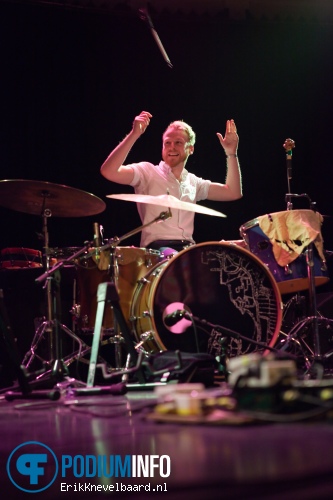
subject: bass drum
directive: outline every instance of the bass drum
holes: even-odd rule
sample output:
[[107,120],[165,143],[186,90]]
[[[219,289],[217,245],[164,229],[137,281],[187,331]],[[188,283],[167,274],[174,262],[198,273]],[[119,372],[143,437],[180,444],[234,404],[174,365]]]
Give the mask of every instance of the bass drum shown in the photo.
[[[179,350],[185,352],[205,352],[216,356],[222,354],[223,329],[216,326],[224,327],[242,335],[245,339],[228,336],[227,353],[229,357],[264,350],[246,339],[263,343],[266,346],[273,346],[279,334],[282,318],[282,304],[280,292],[271,273],[261,261],[247,250],[233,243],[221,242],[208,242],[192,246],[178,253],[170,260],[158,264],[140,281],[133,296],[131,311],[131,319],[134,336],[143,349],[150,352],[165,350]],[[206,325],[201,321],[191,321],[186,317],[177,318],[177,310],[187,311],[201,320],[207,320]]]

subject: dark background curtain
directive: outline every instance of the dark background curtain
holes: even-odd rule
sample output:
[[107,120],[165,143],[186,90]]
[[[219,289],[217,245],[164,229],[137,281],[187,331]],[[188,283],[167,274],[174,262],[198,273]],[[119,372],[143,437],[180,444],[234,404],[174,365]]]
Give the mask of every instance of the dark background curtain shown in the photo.
[[[243,174],[244,198],[232,203],[204,202],[205,205],[225,213],[225,219],[196,214],[195,237],[197,242],[239,239],[239,226],[259,215],[286,210],[285,194],[288,190],[284,141],[290,137],[294,140],[292,192],[308,194],[325,218],[322,230],[327,251],[333,248],[331,147],[332,141],[331,125],[333,76],[332,58],[333,40],[332,23],[322,18],[290,18],[254,19],[249,15],[239,19],[231,18],[225,10],[216,15],[162,11],[152,19],[173,66],[173,70],[167,66],[146,24],[133,9],[62,8],[48,2],[2,2],[0,6],[1,121],[0,144],[1,178],[39,180],[62,184],[92,193],[106,202],[106,210],[99,215],[83,217],[49,218],[50,245],[58,247],[80,246],[93,237],[92,226],[95,221],[103,225],[106,237],[121,236],[140,225],[135,204],[107,199],[106,194],[132,192],[132,188],[107,182],[99,173],[100,166],[109,153],[130,129],[133,117],[144,109],[154,114],[150,127],[130,153],[128,161],[144,160],[159,162],[162,132],[173,119],[183,119],[192,125],[197,134],[195,153],[188,162],[188,168],[201,177],[224,182],[226,169],[224,155],[216,136],[217,131],[224,133],[226,119],[235,118],[240,137],[239,154]],[[41,232],[42,222],[39,216],[22,213],[0,206],[1,222],[1,248],[22,246],[39,250],[43,244],[36,234]],[[139,245],[139,234],[125,241],[124,245]],[[295,208],[310,208],[306,200],[295,203]]]

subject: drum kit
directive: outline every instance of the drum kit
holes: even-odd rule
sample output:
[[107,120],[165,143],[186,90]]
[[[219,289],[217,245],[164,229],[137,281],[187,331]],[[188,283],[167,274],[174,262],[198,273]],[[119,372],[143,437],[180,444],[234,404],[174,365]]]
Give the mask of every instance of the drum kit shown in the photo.
[[[325,321],[327,328],[331,329],[333,320],[318,317],[316,306],[316,287],[329,281],[321,233],[322,216],[314,210],[292,210],[290,198],[287,211],[263,215],[240,226],[241,239],[233,241],[211,241],[192,245],[165,258],[159,251],[129,246],[121,246],[123,241],[142,230],[144,225],[122,236],[103,240],[98,223],[94,223],[94,238],[79,248],[53,249],[49,247],[48,218],[53,217],[80,217],[96,215],[105,210],[106,204],[93,194],[66,186],[46,182],[14,179],[0,181],[0,205],[24,213],[38,215],[42,218],[43,238],[43,252],[26,248],[6,248],[1,250],[0,270],[21,269],[35,267],[42,271],[35,282],[46,290],[47,316],[36,330],[30,349],[24,357],[23,366],[28,369],[38,357],[39,345],[47,340],[48,360],[41,359],[55,378],[62,379],[73,361],[89,354],[90,346],[86,339],[93,336],[97,307],[97,291],[100,283],[113,282],[118,292],[120,305],[136,351],[147,355],[161,351],[206,352],[217,358],[239,356],[251,352],[271,350],[296,353],[302,358],[303,368],[309,372],[314,363],[327,361],[332,352],[323,352],[318,327],[319,322]],[[212,216],[225,217],[223,213],[198,205],[181,201],[169,195],[155,196],[128,194],[108,195],[112,199],[151,204],[167,209],[148,224],[160,223],[172,216],[172,210],[186,210]],[[75,268],[75,295],[71,312],[73,319],[72,330],[61,322],[59,312],[60,289],[58,276],[67,265]],[[287,332],[283,332],[283,314],[286,307],[281,297],[299,296],[303,292],[309,292],[310,314],[302,318]],[[115,346],[115,371],[120,370],[123,362],[121,351],[129,352],[111,306],[106,310],[103,319],[103,338],[109,338]],[[69,336],[79,347],[64,358],[62,353],[62,333]]]

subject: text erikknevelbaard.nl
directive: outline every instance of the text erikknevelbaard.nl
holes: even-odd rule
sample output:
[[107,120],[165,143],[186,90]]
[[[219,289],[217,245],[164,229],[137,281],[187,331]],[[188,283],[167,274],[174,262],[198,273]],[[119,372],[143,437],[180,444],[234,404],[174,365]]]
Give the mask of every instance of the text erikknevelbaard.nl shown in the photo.
[[102,492],[100,493],[115,492],[167,492],[167,488],[166,483],[158,484],[154,484],[148,483],[144,485],[142,484],[138,485],[138,484],[131,485],[117,482],[114,484],[105,485],[99,484],[98,485],[87,482],[81,483],[68,484],[62,482],[60,486],[60,491],[63,493],[88,492]]
[[[61,492],[91,491],[95,492],[130,491],[166,491],[166,485],[163,481],[171,475],[171,460],[169,455],[75,455],[62,455],[60,461],[51,448],[41,442],[30,441],[21,444],[13,450],[8,458],[6,467],[9,478],[13,485],[24,492],[35,493],[44,491],[60,479]],[[133,478],[155,478],[141,481],[146,484],[139,485],[140,481],[133,480]],[[128,485],[125,478],[132,478]]]
[[[164,455],[160,456],[156,455],[135,455],[122,457],[119,455],[115,455],[107,457],[104,455],[95,456],[89,455],[85,456],[79,455],[74,456],[64,455],[62,458],[62,477],[66,477],[69,472],[77,478],[122,478],[129,477],[133,478],[148,477],[155,477],[158,475],[164,478],[169,477],[171,472],[171,461],[169,455]],[[149,483],[145,484],[127,484],[118,481],[113,484],[94,484],[87,481],[73,483],[61,482],[60,489],[61,493],[90,492],[167,492],[166,483],[156,484]]]

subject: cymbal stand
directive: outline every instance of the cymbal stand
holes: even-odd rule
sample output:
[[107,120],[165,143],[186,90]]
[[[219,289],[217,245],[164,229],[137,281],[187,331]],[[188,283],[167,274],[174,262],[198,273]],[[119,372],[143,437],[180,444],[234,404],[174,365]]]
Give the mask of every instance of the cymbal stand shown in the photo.
[[[333,350],[323,354],[320,341],[319,328],[319,321],[324,321],[328,329],[333,325],[333,320],[326,318],[319,317],[317,307],[314,268],[314,243],[312,242],[305,248],[307,272],[309,287],[309,316],[299,322],[289,331],[283,344],[282,350],[287,350],[292,344],[300,349],[305,360],[306,370],[305,375],[311,376],[316,370],[322,374],[324,370],[325,361],[333,354]],[[293,210],[292,198],[305,198],[309,201],[310,209],[316,212],[316,203],[312,201],[307,194],[292,194],[290,188],[292,177],[292,151],[295,147],[295,141],[289,138],[285,140],[283,146],[286,152],[287,179],[288,183],[288,193],[284,196],[287,203],[287,210]],[[312,333],[313,347],[307,343],[302,332],[309,327],[312,327]],[[318,370],[319,366],[322,369]]]
[[[172,215],[170,208],[146,224],[139,227],[120,237],[111,238],[108,243],[100,247],[98,251],[111,250],[111,262],[109,268],[110,282],[98,285],[101,292],[108,286],[109,289],[114,290],[115,294],[119,296],[118,285],[118,264],[115,249],[120,242],[139,232],[144,228],[153,224],[169,219]],[[133,363],[133,354],[135,349],[127,331],[127,326],[120,307],[118,300],[113,302],[111,306],[114,310],[114,322],[115,330],[119,327],[124,329],[124,332],[120,332],[120,337],[124,339],[128,353],[126,363],[127,368]],[[92,351],[90,363],[89,373],[94,372],[98,353],[99,344],[101,340],[102,330],[102,325],[104,313],[104,304],[103,307],[98,307],[96,314]],[[84,256],[85,259],[97,254],[95,249]],[[119,315],[123,321],[118,323]],[[104,295],[104,300],[100,300],[101,305],[106,299]],[[120,365],[120,358],[116,364]],[[91,380],[95,377],[90,375]],[[116,356],[120,356],[119,351]],[[121,370],[120,366],[116,367]],[[116,349],[120,347],[116,345]]]
[[[88,347],[88,346],[68,328],[60,322],[58,315],[59,305],[59,270],[65,263],[72,262],[82,254],[88,251],[88,248],[92,246],[93,242],[89,242],[72,256],[58,263],[52,267],[50,265],[50,258],[51,254],[49,246],[49,237],[47,221],[52,214],[50,209],[44,208],[43,213],[44,262],[45,272],[34,281],[40,284],[45,282],[44,287],[46,292],[47,310],[47,318],[36,330],[30,349],[25,355],[22,363],[23,367],[28,368],[36,357],[50,367],[50,370],[43,373],[40,378],[50,374],[53,379],[60,381],[69,373],[62,357],[62,345],[60,335],[60,329],[67,334],[79,345],[79,354]],[[45,334],[47,336],[49,360],[47,362],[37,355],[37,349]]]
[[[309,315],[305,318],[301,320],[289,331],[283,344],[282,350],[286,351],[295,341],[305,359],[305,376],[310,376],[318,374],[322,376],[325,370],[326,361],[333,355],[333,350],[323,353],[322,347],[320,341],[319,324],[324,323],[327,329],[333,327],[333,320],[319,315],[317,309],[317,299],[315,283],[314,264],[314,244],[312,241],[305,249],[307,272],[309,287],[308,299],[309,303],[308,311]],[[316,212],[316,202],[312,202],[309,196],[306,193],[301,195],[288,193],[286,196],[288,210],[292,209],[293,206],[291,201],[293,197],[301,197],[309,199],[310,204],[310,209]],[[310,328],[313,343],[312,347],[304,338],[303,332]]]
[[[116,237],[109,239],[107,244],[103,245],[99,250],[101,251],[106,250],[113,248],[117,246],[124,240],[140,232],[145,228],[155,223],[159,223],[168,219],[173,216],[169,207],[168,210],[161,212],[160,215],[155,218],[151,221],[145,224],[140,226],[133,230],[120,237]],[[96,253],[94,251],[89,253],[86,257],[92,256]]]
[[[50,341],[49,346],[51,370],[45,372],[39,376],[39,380],[51,373],[52,379],[59,381],[64,381],[68,372],[67,365],[74,360],[78,359],[91,351],[91,347],[86,344],[69,329],[65,325],[61,324],[57,316],[58,309],[54,295],[54,281],[58,281],[54,276],[61,267],[67,264],[82,258],[86,259],[91,257],[96,256],[96,249],[87,251],[95,246],[95,241],[86,242],[85,246],[80,249],[70,257],[59,262],[50,268],[50,252],[48,244],[47,217],[52,216],[48,210],[44,215],[44,219],[43,230],[45,243],[46,271],[34,281],[38,283],[46,282],[45,287],[47,292],[48,312],[47,320],[40,326],[36,332],[30,351],[25,355],[23,366],[27,368],[36,356],[36,350],[43,337],[45,332],[49,333]],[[120,237],[111,238],[108,243],[99,248],[99,251],[111,249],[115,257],[115,248],[120,242],[141,231],[143,228],[152,224],[166,220],[172,216],[170,209],[168,209],[150,222]],[[63,359],[59,331],[62,330],[74,339],[79,345],[79,350]],[[112,279],[117,279],[117,261],[114,257],[111,267]],[[129,353],[133,346],[128,346]]]

